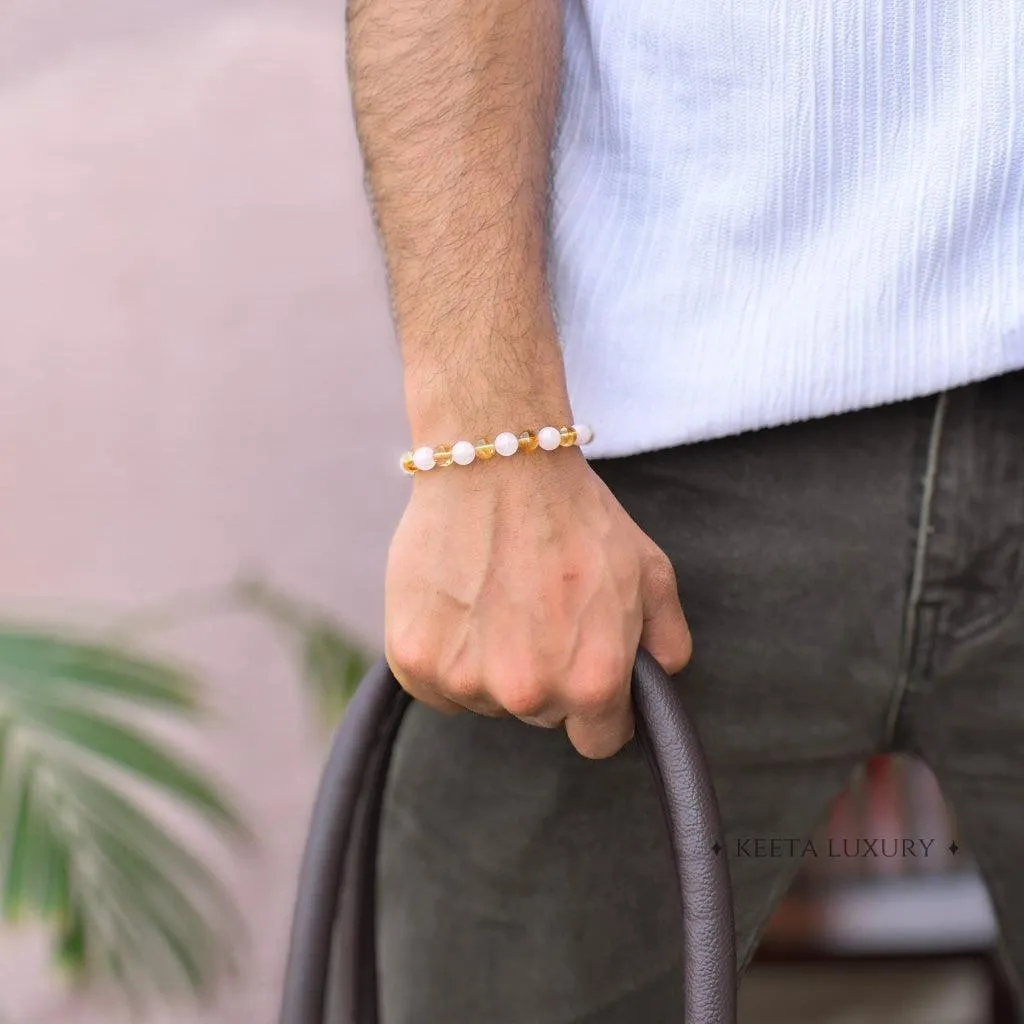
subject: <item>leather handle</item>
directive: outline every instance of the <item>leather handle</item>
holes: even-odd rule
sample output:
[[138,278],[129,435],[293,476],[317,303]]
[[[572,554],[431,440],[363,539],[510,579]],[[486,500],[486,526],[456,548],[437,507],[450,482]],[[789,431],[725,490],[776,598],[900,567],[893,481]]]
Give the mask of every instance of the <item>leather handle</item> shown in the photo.
[[[379,1024],[375,937],[375,870],[380,814],[392,747],[409,700],[382,657],[360,685],[335,736],[317,796],[301,868],[279,1024]],[[679,691],[652,656],[640,648],[634,665],[633,686],[637,741],[657,785],[672,844],[681,904],[685,1024],[736,1024],[736,959],[731,890],[725,853],[713,848],[721,839],[719,811],[702,748],[683,707]],[[327,1008],[327,988],[333,959],[338,973],[338,1004]]]

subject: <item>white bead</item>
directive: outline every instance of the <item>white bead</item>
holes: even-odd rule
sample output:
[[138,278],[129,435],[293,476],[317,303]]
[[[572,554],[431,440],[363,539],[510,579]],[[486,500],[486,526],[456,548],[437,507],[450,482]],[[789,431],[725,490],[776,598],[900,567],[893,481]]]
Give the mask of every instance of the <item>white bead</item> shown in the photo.
[[510,456],[516,453],[519,449],[519,443],[517,435],[508,431],[498,434],[494,441],[495,451],[504,456]]
[[433,450],[430,446],[424,446],[415,450],[413,457],[414,464],[419,470],[424,471],[432,469],[435,465],[435,460]]
[[412,471],[407,468],[405,462],[405,454],[399,459],[399,464],[402,471],[408,475],[412,475]]
[[462,440],[455,443],[452,447],[452,453],[453,461],[459,465],[467,465],[473,462],[476,457],[476,453],[475,446],[470,441]]
[[577,443],[580,445],[588,445],[593,439],[593,431],[590,426],[583,424],[574,424],[572,428],[576,431],[577,437]]
[[547,426],[540,429],[537,435],[539,447],[548,451],[552,451],[558,448],[561,442],[561,434],[557,427]]

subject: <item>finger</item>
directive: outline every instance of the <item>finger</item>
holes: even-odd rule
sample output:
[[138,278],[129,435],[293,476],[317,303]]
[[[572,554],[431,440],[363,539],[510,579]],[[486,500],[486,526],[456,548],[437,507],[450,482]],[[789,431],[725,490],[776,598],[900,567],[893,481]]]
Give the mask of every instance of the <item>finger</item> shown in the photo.
[[462,676],[454,677],[450,675],[436,686],[436,690],[447,699],[460,707],[473,713],[488,717],[507,717],[508,713],[499,701],[481,681],[478,676]]
[[595,759],[607,758],[618,752],[633,736],[635,725],[631,698],[632,662],[622,665],[619,658],[595,659],[588,670],[587,685],[578,685],[572,689],[565,724],[567,736],[574,747],[583,756]]
[[555,687],[543,682],[526,682],[532,676],[527,670],[512,677],[496,678],[494,686],[495,698],[500,701],[507,713],[529,725],[552,730],[561,726],[565,718],[565,711],[557,705]]
[[635,729],[635,722],[631,704],[627,701],[623,707],[599,717],[590,718],[570,715],[565,720],[566,733],[572,745],[582,756],[592,759],[602,759],[610,757],[617,753],[632,739]]
[[464,708],[474,713],[482,716],[496,718],[509,717],[509,712],[498,703],[487,695],[481,695],[464,699],[460,698],[456,701]]
[[419,682],[400,670],[392,666],[391,671],[402,688],[414,699],[444,714],[451,716],[461,713],[465,708],[443,696],[430,687]]
[[552,711],[545,714],[515,716],[525,723],[532,726],[549,730],[561,728],[566,720],[565,715],[557,711]]
[[641,588],[643,608],[643,624],[639,642],[655,659],[668,674],[678,673],[689,663],[693,650],[692,637],[681,605],[675,571],[668,559],[659,551],[647,564]]

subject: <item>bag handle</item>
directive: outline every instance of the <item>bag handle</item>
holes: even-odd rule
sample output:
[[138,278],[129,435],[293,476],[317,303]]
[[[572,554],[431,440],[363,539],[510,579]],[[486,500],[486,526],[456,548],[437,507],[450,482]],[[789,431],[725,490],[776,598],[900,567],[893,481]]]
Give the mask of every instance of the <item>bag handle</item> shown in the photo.
[[[317,796],[301,868],[279,1024],[379,1024],[375,934],[375,869],[380,816],[392,747],[409,700],[382,657],[359,685],[335,737]],[[671,839],[682,909],[685,1024],[736,1024],[736,963],[732,900],[726,855],[713,849],[721,837],[718,806],[699,739],[685,713],[678,690],[654,658],[641,647],[634,663],[632,696],[636,713],[636,739],[657,786]],[[338,970],[338,1004],[326,1018],[328,981],[332,966]]]

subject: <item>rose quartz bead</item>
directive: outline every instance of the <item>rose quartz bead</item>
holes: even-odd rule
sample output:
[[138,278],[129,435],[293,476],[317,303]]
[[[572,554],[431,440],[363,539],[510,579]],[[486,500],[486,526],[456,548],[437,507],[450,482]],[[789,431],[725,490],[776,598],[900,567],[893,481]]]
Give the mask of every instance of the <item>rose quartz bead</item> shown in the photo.
[[495,450],[500,454],[504,456],[510,456],[516,453],[519,449],[519,441],[517,435],[510,432],[503,432],[498,434],[494,441]]
[[585,424],[574,424],[573,427],[577,435],[577,443],[582,446],[590,443],[593,439],[594,434],[592,428]]
[[537,434],[539,447],[547,451],[552,451],[559,447],[561,442],[561,434],[557,427],[547,426],[540,429]]
[[433,449],[427,445],[416,449],[413,455],[413,461],[416,468],[422,471],[426,471],[432,469],[435,464],[435,458]]
[[473,462],[476,457],[476,450],[472,442],[462,440],[455,443],[452,447],[452,453],[453,461],[459,465],[467,465]]

